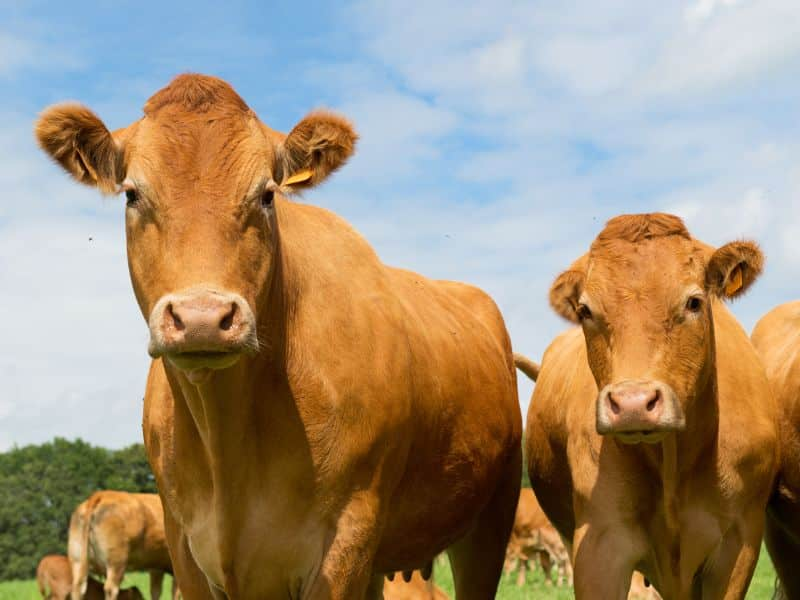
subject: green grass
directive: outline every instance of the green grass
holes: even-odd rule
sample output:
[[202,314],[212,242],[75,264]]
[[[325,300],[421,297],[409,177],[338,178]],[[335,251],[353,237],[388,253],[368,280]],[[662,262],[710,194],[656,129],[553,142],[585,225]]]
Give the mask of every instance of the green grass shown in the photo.
[[[516,572],[503,577],[497,596],[498,600],[529,600],[533,598],[548,600],[565,600],[573,598],[571,588],[555,588],[545,584],[541,570],[537,570],[534,574],[528,574],[527,583],[522,587],[516,587]],[[768,600],[772,598],[775,574],[770,560],[765,550],[762,549],[758,565],[747,595],[747,600]],[[4,582],[0,583],[0,600],[40,600],[34,580]],[[454,596],[453,581],[446,559],[439,559],[436,564],[435,577],[436,582],[452,599]],[[145,573],[127,574],[122,587],[138,586],[147,600],[150,600],[149,591],[149,576]],[[170,600],[171,582],[169,576],[165,580],[165,589],[162,593],[162,600]]]
[[[0,582],[0,600],[41,600],[41,596],[38,591],[35,580],[29,580],[25,581],[18,581]],[[146,600],[150,600],[149,585],[149,575],[146,573],[137,573],[126,574],[122,587],[125,588],[133,586],[137,586],[144,596]],[[164,585],[162,589],[161,600],[171,600],[171,577],[167,575],[164,580]]]

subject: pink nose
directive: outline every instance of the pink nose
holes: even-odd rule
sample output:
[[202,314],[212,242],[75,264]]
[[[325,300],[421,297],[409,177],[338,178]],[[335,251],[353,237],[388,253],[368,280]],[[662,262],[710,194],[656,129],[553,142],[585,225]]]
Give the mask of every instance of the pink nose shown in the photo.
[[249,348],[255,341],[255,325],[252,313],[244,300],[237,295],[208,291],[192,292],[170,295],[161,299],[154,309],[150,324],[151,328],[151,355],[201,352],[238,352]]
[[597,417],[598,433],[644,432],[659,429],[663,424],[666,391],[666,387],[657,382],[630,381],[608,386],[602,391],[598,400],[598,413]]

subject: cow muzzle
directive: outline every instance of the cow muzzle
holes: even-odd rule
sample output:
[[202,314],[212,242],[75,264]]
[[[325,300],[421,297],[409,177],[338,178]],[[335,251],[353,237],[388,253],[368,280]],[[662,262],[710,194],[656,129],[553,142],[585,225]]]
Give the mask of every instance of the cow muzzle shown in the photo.
[[596,410],[596,430],[601,435],[613,435],[625,443],[659,443],[668,432],[682,431],[685,427],[685,417],[674,390],[668,385],[659,381],[634,381],[628,380],[606,386],[598,395]]
[[243,354],[254,353],[258,350],[255,317],[247,302],[237,294],[201,288],[194,288],[178,293],[165,295],[156,303],[149,320],[150,334],[149,354],[154,357],[164,357],[178,368],[190,375],[190,379],[200,379],[199,374],[206,374],[210,371],[228,368],[237,362]]

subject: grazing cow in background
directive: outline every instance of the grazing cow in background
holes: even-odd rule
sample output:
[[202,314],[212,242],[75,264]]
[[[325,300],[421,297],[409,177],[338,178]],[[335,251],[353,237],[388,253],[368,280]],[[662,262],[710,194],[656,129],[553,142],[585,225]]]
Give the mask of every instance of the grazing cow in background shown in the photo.
[[[63,555],[49,555],[42,558],[37,568],[37,586],[42,597],[46,600],[69,600],[71,596],[72,584],[72,570],[69,558]],[[85,592],[81,597],[84,600],[105,600],[105,593],[103,584],[89,576]],[[143,600],[142,593],[135,587],[120,590],[117,600]]]
[[761,363],[743,329],[721,301],[741,295],[759,275],[764,257],[753,242],[731,242],[716,250],[692,238],[679,218],[659,213],[612,218],[591,246],[591,250],[557,278],[550,291],[551,304],[558,313],[581,326],[559,335],[546,351],[527,417],[526,444],[530,480],[543,509],[565,539],[571,542],[577,599],[625,599],[634,569],[640,570],[666,598],[743,599],[760,551],[766,503],[774,481],[778,459],[777,412]]
[[134,292],[150,330],[151,366],[145,396],[144,440],[165,506],[168,540],[185,598],[380,598],[385,573],[421,568],[446,548],[449,553],[458,600],[493,598],[500,577],[520,486],[521,425],[511,344],[499,309],[483,291],[460,283],[433,280],[382,264],[369,244],[342,219],[323,209],[290,201],[287,196],[319,184],[351,156],[357,136],[348,121],[326,112],[311,113],[286,135],[266,127],[228,84],[211,76],[181,75],[147,101],[142,119],[112,134],[93,112],[74,104],[46,109],[35,127],[40,146],[78,180],[107,192],[125,191],[128,259]]
[[70,596],[72,577],[70,563],[69,559],[63,555],[47,555],[41,559],[37,567],[36,577],[38,590],[44,599],[48,600],[67,600]]
[[765,530],[765,542],[784,590],[785,598],[800,598],[800,570],[797,565],[800,554],[800,301],[794,301],[777,307],[768,313],[756,324],[752,336],[752,340],[762,360],[780,412],[780,430],[781,462],[776,486],[768,506]]
[[[166,544],[163,511],[160,499],[156,494],[138,494],[115,491],[100,491],[93,494],[74,511],[70,524],[68,545],[72,569],[72,600],[79,600],[86,591],[89,572],[105,575],[105,600],[116,600],[125,571],[150,571],[151,600],[160,599],[164,574],[173,572]],[[177,585],[173,580],[173,597],[177,596]]]
[[409,581],[406,582],[403,577],[395,576],[392,580],[387,579],[384,583],[383,596],[383,600],[448,600],[447,594],[435,585],[431,579],[427,580],[423,578],[419,571],[415,570],[412,575]]

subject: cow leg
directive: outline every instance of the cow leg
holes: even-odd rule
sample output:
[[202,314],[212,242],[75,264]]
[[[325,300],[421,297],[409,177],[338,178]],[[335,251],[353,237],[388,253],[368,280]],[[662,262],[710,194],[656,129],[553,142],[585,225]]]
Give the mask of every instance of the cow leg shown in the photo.
[[520,487],[521,449],[510,460],[506,472],[500,481],[493,497],[478,517],[476,522],[469,532],[448,549],[455,584],[456,600],[490,600],[494,598],[502,573],[502,569],[507,545],[513,526]]
[[372,574],[372,564],[379,537],[377,532],[378,524],[378,495],[371,490],[364,490],[355,493],[343,510],[338,519],[316,575],[304,587],[302,595],[303,600],[343,600],[380,599],[382,595],[382,580],[379,586],[376,580],[379,576]]
[[516,585],[521,588],[525,583],[526,581],[526,573],[528,562],[526,559],[521,559],[518,564],[518,573]]
[[180,588],[180,593],[185,600],[216,600],[210,588],[205,575],[195,562],[188,545],[187,540],[180,527],[172,517],[165,504],[164,517],[165,529],[168,548],[173,565],[173,596],[176,592],[176,589]]
[[105,600],[117,600],[121,583],[124,577],[125,569],[124,565],[108,565],[106,569],[106,579],[104,584]]
[[[783,522],[773,510],[773,506],[767,511],[764,539],[768,551],[773,563],[785,595],[776,597],[795,598],[800,598],[800,571],[797,567],[797,558],[800,554],[800,538],[792,534],[791,527],[786,526],[796,524]],[[800,511],[795,510],[788,514],[800,515]],[[800,529],[793,532],[800,535]],[[781,514],[786,513],[785,509],[781,510]]]
[[[594,527],[585,524],[576,529],[573,547],[574,555],[574,580],[576,600],[593,600],[599,598],[606,600],[626,600],[633,569],[629,563],[627,554],[630,550],[630,544],[626,543],[624,526]],[[597,558],[603,556],[603,561]]]
[[161,593],[163,584],[164,572],[162,571],[156,571],[154,570],[149,572],[150,582],[150,590],[151,600],[160,600]]
[[748,514],[749,518],[728,530],[719,545],[706,562],[710,567],[702,576],[702,600],[737,600],[744,599],[758,559],[763,533],[764,515],[762,511],[756,510]]

